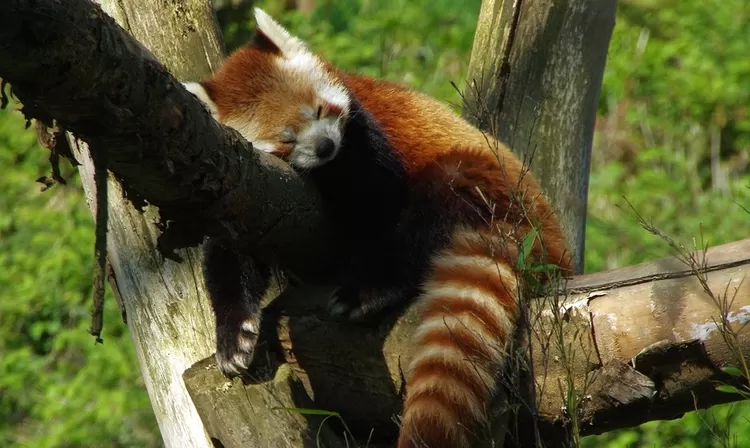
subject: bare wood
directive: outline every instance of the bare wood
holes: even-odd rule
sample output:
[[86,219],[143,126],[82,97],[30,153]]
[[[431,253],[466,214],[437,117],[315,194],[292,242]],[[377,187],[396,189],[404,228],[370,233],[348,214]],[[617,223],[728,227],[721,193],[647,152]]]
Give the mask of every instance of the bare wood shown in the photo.
[[[179,263],[163,259],[155,249],[159,232],[155,224],[159,213],[150,206],[144,213],[138,212],[126,197],[119,182],[110,174],[108,181],[108,208],[109,220],[107,244],[113,276],[110,284],[124,307],[142,373],[165,447],[208,447],[212,446],[193,403],[181,380],[183,368],[212,353],[214,349],[214,322],[203,284],[194,280],[201,275],[200,252],[194,248],[179,251],[185,262]],[[204,19],[201,31],[178,36],[184,29],[175,10],[143,8],[133,11],[133,3],[102,0],[102,9],[114,18],[132,34],[142,34],[140,42],[150,48],[175,73],[195,75],[210,73],[210,69],[222,55],[217,29]],[[71,146],[77,150],[76,158],[82,163],[79,171],[89,207],[96,216],[94,172],[88,146],[69,135]],[[200,45],[203,51],[180,50],[165,43],[175,44],[187,40],[185,47]],[[190,331],[177,331],[182,319],[191,321]],[[201,13],[198,3],[192,3],[193,11],[181,11],[185,14]],[[142,33],[159,29],[157,36]],[[129,20],[136,13],[141,20]]]
[[[91,2],[77,0],[61,1],[4,1],[0,6],[0,74],[24,103],[28,116],[55,117],[66,129],[95,144],[93,150],[108,151],[111,172],[126,182],[131,199],[134,192],[161,207],[146,206],[144,213],[137,211],[114,176],[109,178],[109,260],[114,277],[110,283],[126,309],[129,326],[141,368],[165,445],[169,447],[212,447],[181,377],[186,368],[214,351],[214,322],[201,277],[201,256],[196,248],[176,250],[183,263],[166,260],[157,249],[158,244],[178,247],[189,242],[191,231],[178,232],[165,244],[157,220],[174,219],[173,224],[202,224],[229,238],[250,237],[245,243],[285,258],[280,242],[296,236],[310,241],[315,260],[325,259],[326,219],[317,212],[317,197],[287,166],[270,157],[257,156],[237,134],[218,128],[201,107],[153,58],[163,61],[172,73],[185,80],[206,77],[222,58],[222,48],[209,1],[199,0],[175,3],[103,0],[103,8],[141,40],[141,44],[129,36]],[[89,206],[95,214],[93,171],[88,146],[71,137]],[[288,246],[287,261],[306,263],[302,240]],[[294,416],[284,415],[277,419],[293,422]],[[296,216],[303,220],[292,223],[287,218]]]
[[214,409],[213,413],[204,420],[207,430],[211,434],[214,441],[235,440],[241,441],[241,446],[248,447],[281,448],[305,446],[312,439],[307,434],[313,434],[315,442],[313,446],[323,448],[342,448],[346,446],[326,425],[319,431],[326,415],[315,415],[306,417],[291,408],[301,408],[300,403],[308,403],[308,408],[312,404],[307,396],[302,384],[288,365],[281,366],[267,383],[250,389],[228,386],[217,389],[211,386],[227,381],[213,363],[214,358],[210,357],[200,362],[186,374],[186,383],[196,407],[203,409]]
[[[579,397],[584,397],[578,424],[583,434],[597,433],[661,418],[674,418],[694,409],[693,393],[699,408],[742,398],[713,390],[717,380],[730,381],[719,368],[738,364],[713,322],[719,318],[719,310],[697,284],[697,280],[674,259],[663,259],[619,270],[576,277],[569,282],[573,291],[587,284],[587,291],[557,298],[550,297],[533,300],[533,370],[538,392],[541,424],[546,440],[559,440],[569,416],[564,413],[564,386],[571,377]],[[395,439],[397,427],[392,418],[400,411],[401,366],[410,358],[408,342],[416,320],[414,309],[370,327],[335,321],[326,315],[320,299],[327,291],[318,292],[289,290],[265,309],[262,343],[265,350],[258,358],[258,384],[244,385],[215,376],[198,387],[190,386],[197,365],[186,372],[187,387],[203,391],[234,390],[233,395],[244,396],[266,386],[263,380],[280,364],[290,366],[301,381],[314,404],[296,399],[296,405],[340,412],[350,429],[365,440],[372,430],[372,440],[386,445]],[[708,249],[708,283],[717,294],[731,293],[736,296],[730,308],[732,325],[740,334],[740,346],[746,353],[750,348],[750,330],[739,327],[750,320],[750,282],[745,279],[750,273],[750,239]],[[211,406],[197,406],[204,420],[217,421],[224,405],[215,397]],[[220,440],[226,448],[243,446],[241,439],[225,435]],[[248,424],[239,419],[222,420],[227,427],[236,428]]]
[[590,159],[595,117],[608,47],[615,20],[616,0],[591,1],[587,0],[542,1],[518,0],[484,0],[480,11],[470,63],[463,114],[467,118],[508,145],[525,160],[531,160],[530,167],[541,183],[561,221],[574,253],[579,273],[583,268],[584,236]]

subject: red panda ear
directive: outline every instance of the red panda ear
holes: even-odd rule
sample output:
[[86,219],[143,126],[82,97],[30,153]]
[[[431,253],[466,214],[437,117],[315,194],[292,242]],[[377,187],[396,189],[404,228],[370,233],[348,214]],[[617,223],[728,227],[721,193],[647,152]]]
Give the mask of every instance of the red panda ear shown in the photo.
[[281,49],[261,30],[257,28],[254,34],[250,43],[250,46],[259,50],[265,52],[277,55],[281,55]]
[[303,41],[293,35],[264,11],[255,7],[256,31],[251,45],[259,49],[291,59],[301,54],[308,54],[310,53]]

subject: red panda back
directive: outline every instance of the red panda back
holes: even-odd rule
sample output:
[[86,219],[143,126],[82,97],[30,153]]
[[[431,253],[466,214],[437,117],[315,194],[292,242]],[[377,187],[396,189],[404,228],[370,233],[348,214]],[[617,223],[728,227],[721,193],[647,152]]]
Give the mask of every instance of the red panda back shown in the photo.
[[[398,154],[416,188],[442,189],[441,196],[455,196],[446,202],[461,205],[466,200],[475,205],[473,213],[478,220],[502,220],[527,227],[530,221],[539,226],[542,240],[535,248],[537,256],[542,245],[546,251],[545,258],[567,270],[573,271],[566,240],[552,208],[546,199],[538,182],[514,153],[502,143],[471,125],[441,102],[393,81],[381,80],[349,73],[340,75],[353,94],[374,117],[382,127],[392,147]],[[458,210],[444,208],[445,214],[460,214]],[[487,213],[490,206],[495,208],[495,217]],[[462,211],[465,218],[470,220],[471,211]]]
[[458,222],[446,247],[431,258],[431,266],[417,301],[421,314],[413,341],[417,347],[406,373],[406,392],[398,448],[423,447],[468,448],[486,422],[492,396],[498,391],[500,373],[508,355],[507,351],[520,311],[517,292],[523,285],[516,267],[521,241],[534,227],[539,233],[531,254],[536,260],[557,265],[564,271],[572,271],[572,262],[563,233],[550,206],[533,176],[506,146],[472,126],[437,100],[392,82],[348,74],[343,76],[348,87],[381,126],[404,165],[410,178],[410,188],[427,191],[439,199],[441,212]]
[[[440,227],[441,237],[448,237],[449,242],[429,256],[429,269],[418,299],[422,319],[414,336],[415,354],[406,373],[406,392],[398,448],[421,446],[460,448],[469,447],[482,424],[486,423],[487,406],[498,387],[498,377],[507,356],[506,350],[520,312],[518,300],[519,276],[516,267],[520,242],[535,224],[539,226],[541,242],[534,246],[533,256],[568,270],[571,266],[563,234],[538,184],[509,149],[472,126],[440,102],[396,83],[340,72],[324,61],[312,68],[323,68],[326,75],[335,75],[381,127],[389,144],[382,151],[393,151],[403,166],[411,193],[430,197],[429,207],[441,215],[427,220],[416,220],[422,227],[446,218],[448,231]],[[254,101],[248,94],[275,85],[274,101],[299,101],[292,98],[295,79],[278,77],[271,58],[245,49],[236,53],[205,86],[213,100],[230,115],[250,109],[247,101]],[[300,54],[300,44],[277,24],[260,14],[259,24],[264,24],[267,42]],[[407,244],[426,244],[416,236],[432,233],[421,227],[409,228],[404,233],[415,236],[416,243],[407,238]],[[424,214],[424,204],[417,201],[405,205],[410,215]],[[279,122],[279,117],[270,111],[268,116],[254,117],[254,123]],[[219,85],[232,87],[212,94],[211,87]],[[387,260],[396,264],[401,261],[397,257]],[[383,184],[372,189],[381,193]],[[354,144],[351,151],[363,145]]]

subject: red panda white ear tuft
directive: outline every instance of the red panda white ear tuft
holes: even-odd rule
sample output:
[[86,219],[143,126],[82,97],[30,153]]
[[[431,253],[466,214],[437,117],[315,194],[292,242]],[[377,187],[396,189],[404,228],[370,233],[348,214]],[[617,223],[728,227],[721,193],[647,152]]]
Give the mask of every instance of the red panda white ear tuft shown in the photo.
[[214,101],[212,100],[207,91],[203,86],[203,85],[197,82],[182,82],[183,86],[203,103],[208,111],[209,111],[215,120],[219,121],[218,109]]
[[255,12],[256,26],[256,30],[252,45],[262,50],[281,55],[288,59],[290,59],[301,54],[310,53],[304,42],[292,35],[269,15],[259,8],[254,8]]

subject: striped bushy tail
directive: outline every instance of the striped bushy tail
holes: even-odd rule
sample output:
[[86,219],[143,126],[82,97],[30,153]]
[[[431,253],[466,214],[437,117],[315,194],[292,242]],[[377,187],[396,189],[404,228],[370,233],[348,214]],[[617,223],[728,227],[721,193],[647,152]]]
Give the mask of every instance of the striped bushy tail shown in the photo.
[[397,448],[425,447],[436,448],[459,448],[468,447],[486,421],[488,406],[493,395],[497,391],[499,373],[507,356],[506,349],[514,331],[519,312],[517,293],[518,286],[513,257],[518,251],[507,247],[498,247],[497,238],[489,237],[487,233],[469,229],[459,229],[453,234],[452,244],[432,261],[432,268],[419,301],[422,315],[413,340],[417,347],[406,374],[406,397],[402,414],[402,425]]

